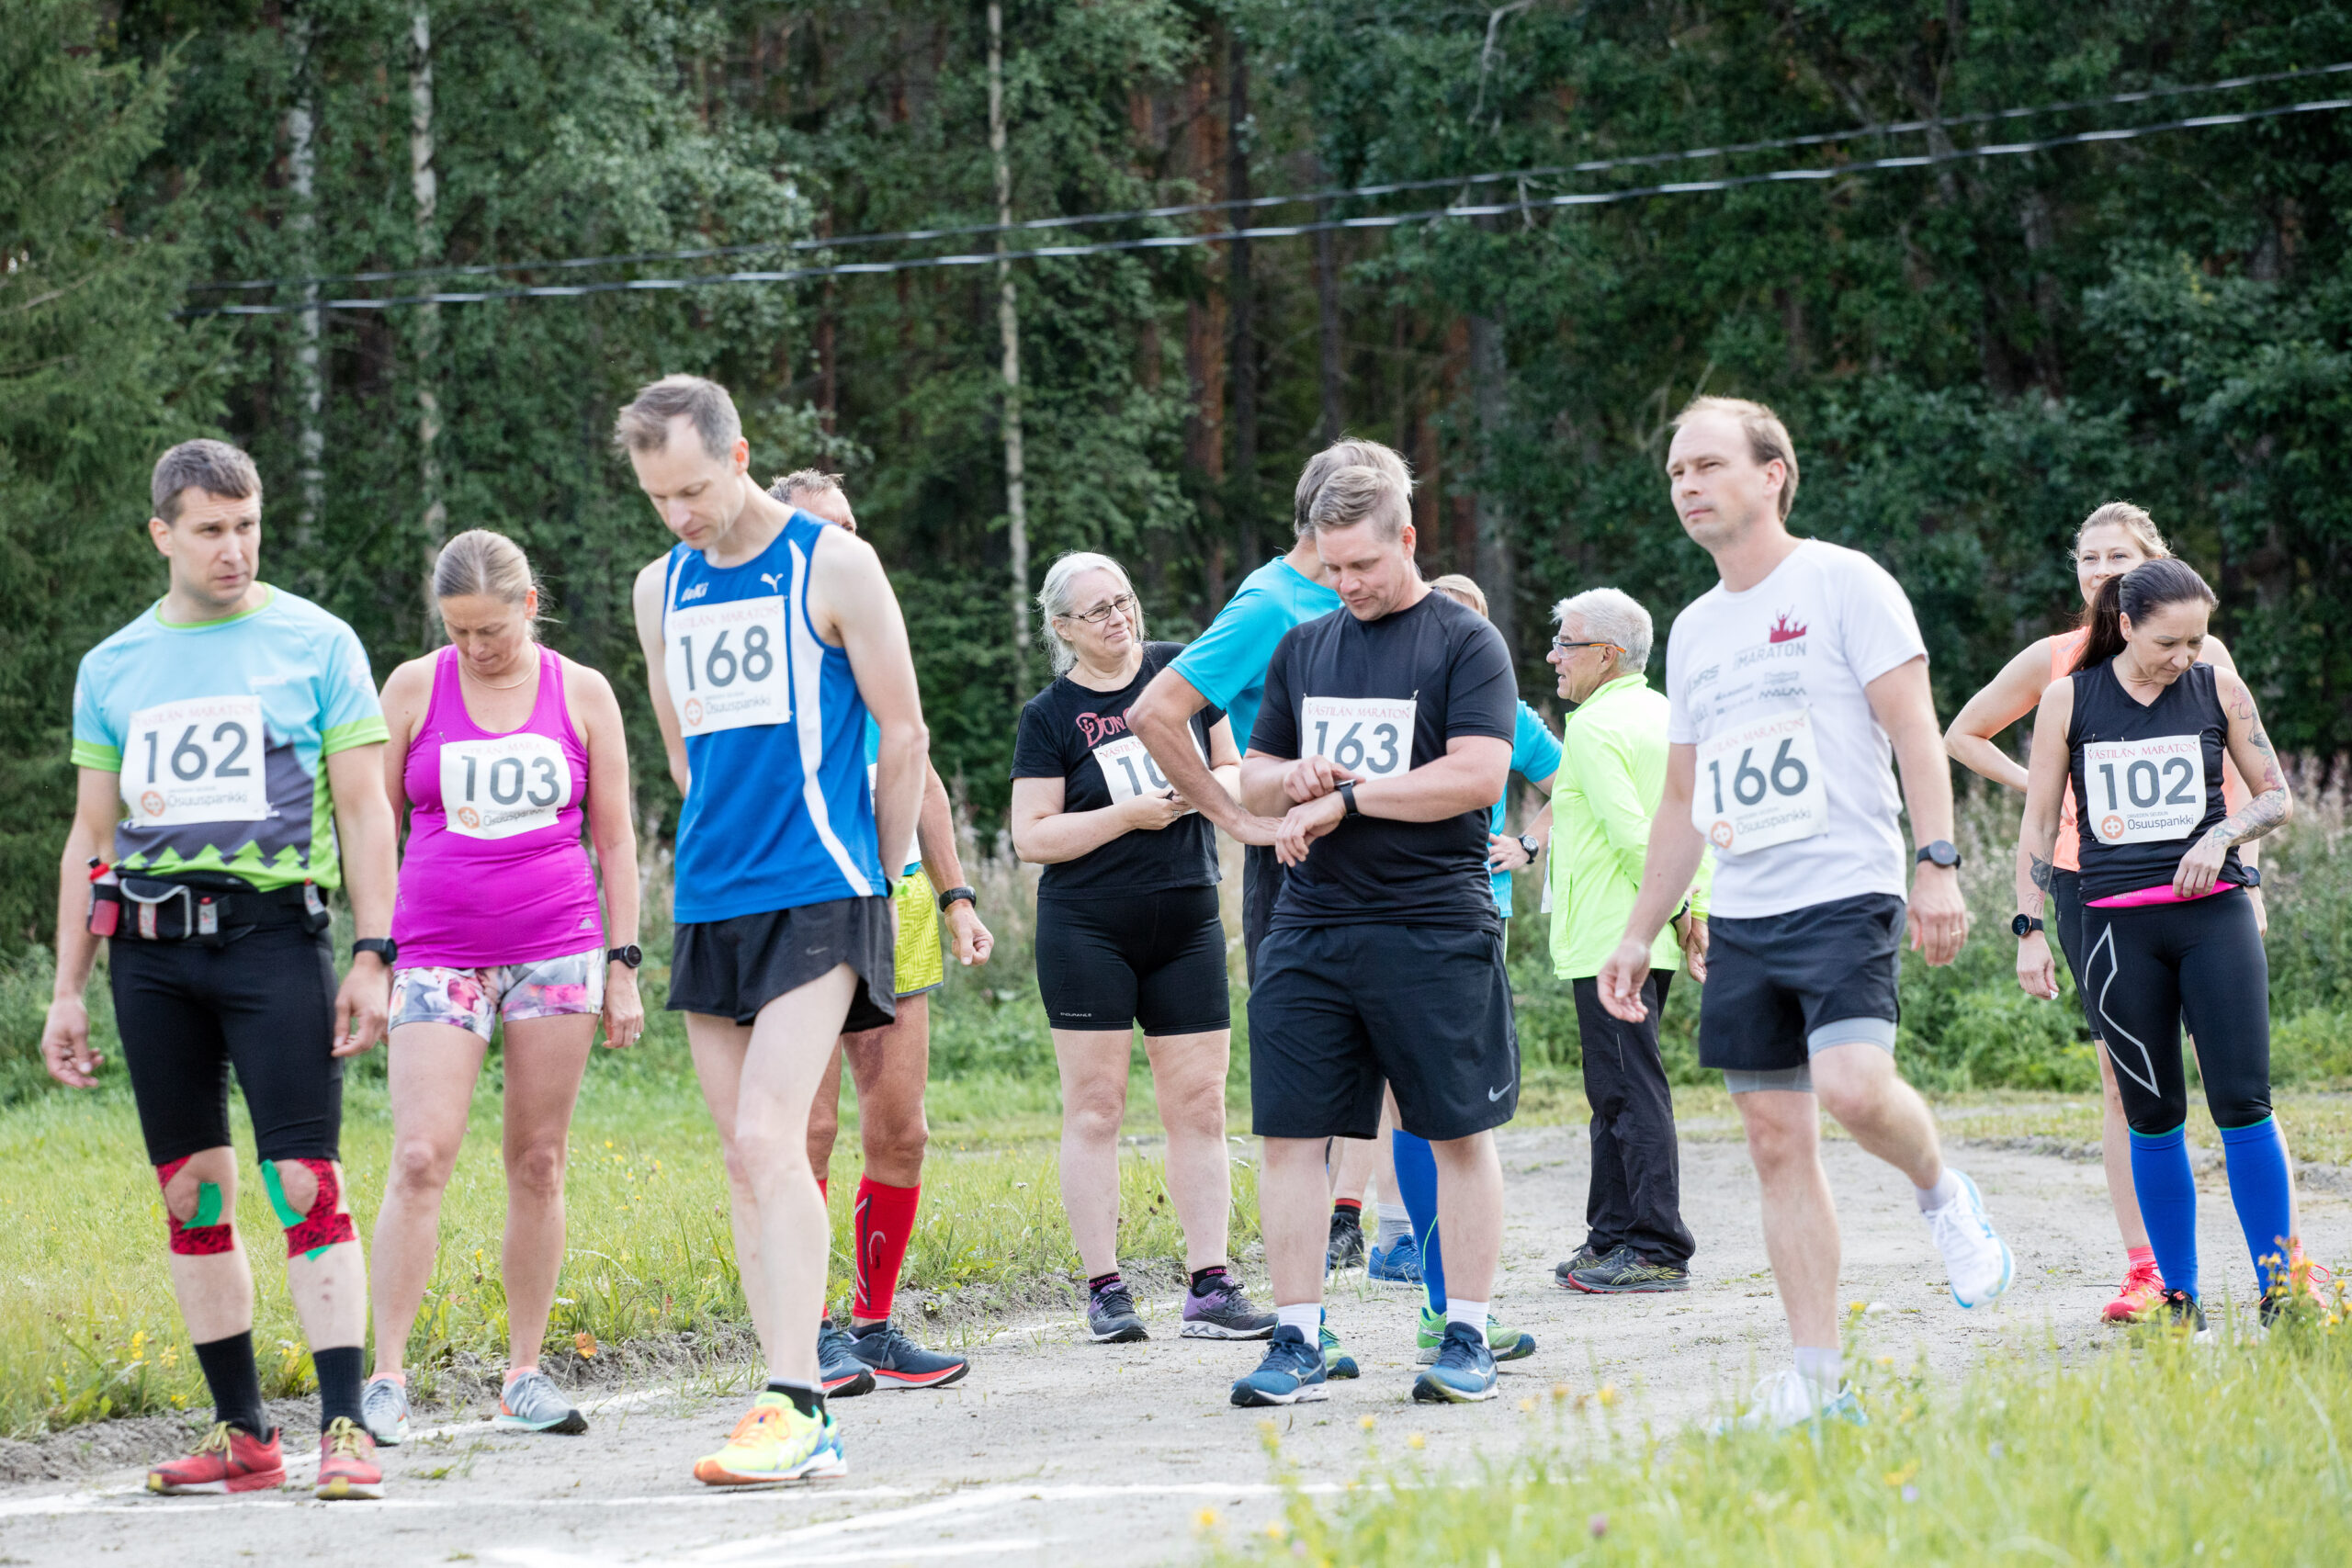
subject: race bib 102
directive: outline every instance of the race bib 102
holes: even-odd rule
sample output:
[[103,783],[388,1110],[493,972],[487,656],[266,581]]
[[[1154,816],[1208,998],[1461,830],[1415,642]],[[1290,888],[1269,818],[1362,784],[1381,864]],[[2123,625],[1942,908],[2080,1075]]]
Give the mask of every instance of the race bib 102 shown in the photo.
[[1734,725],[1699,743],[1690,819],[1720,853],[1738,854],[1825,833],[1828,826],[1828,803],[1809,710],[1800,708]]
[[520,733],[492,739],[443,743],[440,753],[440,793],[449,831],[478,840],[498,840],[557,825],[559,813],[571,802],[572,776],[560,742],[537,733]]
[[1308,696],[1302,701],[1301,746],[1304,756],[1321,756],[1337,766],[1367,778],[1396,777],[1410,771],[1418,699],[1351,698]]
[[778,594],[672,610],[665,625],[665,679],[683,735],[688,738],[741,727],[786,723],[791,716],[785,641],[785,599]]
[[2202,736],[2191,734],[2132,740],[2086,743],[2083,749],[2086,797],[2079,803],[2079,818],[2089,825],[2098,842],[2108,845],[2180,840],[2189,836],[2203,819],[2209,802]]
[[220,821],[257,821],[268,816],[261,699],[247,694],[184,700],[139,710],[132,715],[119,786],[132,825],[146,828]]

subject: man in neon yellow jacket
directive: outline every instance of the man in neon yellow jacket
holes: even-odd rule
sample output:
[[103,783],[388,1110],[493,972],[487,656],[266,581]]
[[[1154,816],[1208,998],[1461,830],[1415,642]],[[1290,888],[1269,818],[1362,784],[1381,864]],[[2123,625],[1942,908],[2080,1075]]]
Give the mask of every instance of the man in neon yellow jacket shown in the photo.
[[1657,940],[1645,988],[1646,1018],[1638,1024],[1616,1019],[1600,1005],[1595,977],[1620,940],[1639,890],[1650,829],[1664,787],[1668,699],[1648,686],[1644,672],[1653,642],[1652,617],[1635,599],[1613,588],[1597,588],[1564,600],[1554,612],[1561,628],[1548,658],[1558,675],[1558,694],[1572,703],[1553,795],[1554,822],[1547,895],[1555,974],[1574,984],[1590,1123],[1592,1162],[1586,1241],[1555,1273],[1562,1286],[1595,1294],[1686,1290],[1694,1242],[1679,1213],[1678,1154],[1671,1098],[1659,1052],[1658,1025],[1673,972],[1687,964],[1694,981],[1704,978],[1705,908],[1712,864],[1703,862],[1684,908]]

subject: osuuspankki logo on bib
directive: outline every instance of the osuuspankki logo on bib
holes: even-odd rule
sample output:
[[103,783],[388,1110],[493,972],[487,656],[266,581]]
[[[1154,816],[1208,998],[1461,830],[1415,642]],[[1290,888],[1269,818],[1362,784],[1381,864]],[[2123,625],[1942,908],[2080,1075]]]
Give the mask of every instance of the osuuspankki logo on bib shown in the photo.
[[689,698],[684,706],[684,718],[685,725],[690,728],[699,727],[702,722],[704,712],[703,705],[699,698]]
[[147,816],[162,816],[166,808],[166,801],[161,793],[151,789],[142,793],[140,798],[141,808]]
[[481,825],[481,814],[474,807],[467,806],[458,808],[457,815],[459,824],[468,829],[478,829]]
[[2111,814],[2102,818],[2098,834],[2103,840],[2111,840],[2121,838],[2127,825],[2120,815]]
[[1718,819],[1713,826],[1709,834],[1710,840],[1720,850],[1729,851],[1735,839],[1735,830],[1731,822],[1726,819]]

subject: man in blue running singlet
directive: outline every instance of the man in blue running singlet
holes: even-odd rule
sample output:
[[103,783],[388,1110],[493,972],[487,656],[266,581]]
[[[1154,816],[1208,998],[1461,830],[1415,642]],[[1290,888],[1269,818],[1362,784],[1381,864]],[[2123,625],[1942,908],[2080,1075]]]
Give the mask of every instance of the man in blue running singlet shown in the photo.
[[[806,1145],[812,1100],[841,1033],[886,1026],[895,1015],[891,901],[896,868],[887,874],[877,844],[905,845],[914,833],[928,744],[903,616],[874,550],[853,534],[777,502],[748,476],[749,446],[725,389],[699,378],[674,375],[645,387],[616,418],[616,439],[677,545],[638,574],[633,607],[673,775],[684,795],[676,837],[670,1010],[684,1012],[695,1063],[726,1155],[738,1266],[771,1378],[724,1448],[695,1466],[705,1483],[734,1485],[847,1473],[837,1423],[825,1411],[811,1325],[822,1312],[831,1232]],[[869,711],[881,731],[871,787],[865,751]]]

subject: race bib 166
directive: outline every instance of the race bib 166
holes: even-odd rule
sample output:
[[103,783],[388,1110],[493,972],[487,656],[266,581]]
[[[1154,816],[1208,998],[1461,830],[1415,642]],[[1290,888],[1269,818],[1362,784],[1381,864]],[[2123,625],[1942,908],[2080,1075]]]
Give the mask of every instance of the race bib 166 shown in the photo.
[[665,680],[684,735],[688,738],[741,727],[786,723],[791,716],[785,641],[785,601],[780,594],[694,606],[670,611],[665,626]]
[[2133,740],[2087,743],[2084,746],[2084,775],[2088,795],[2078,807],[2081,820],[2089,824],[2098,841],[2107,845],[2179,840],[2190,835],[2205,817],[2208,798],[2202,736],[2191,734]]
[[1302,701],[1301,746],[1304,756],[1321,756],[1337,766],[1371,779],[1398,776],[1410,770],[1417,709],[1417,699],[1351,698],[1308,696]]
[[259,697],[248,694],[181,700],[140,710],[132,715],[119,786],[131,823],[141,828],[208,822],[261,820],[268,815],[262,711]]
[[520,733],[491,739],[445,743],[440,751],[440,793],[449,831],[478,840],[498,840],[557,825],[559,813],[571,802],[572,776],[560,742],[537,733]]
[[1732,726],[1699,743],[1690,819],[1720,853],[1738,854],[1821,834],[1829,826],[1826,793],[1808,709],[1799,708]]

